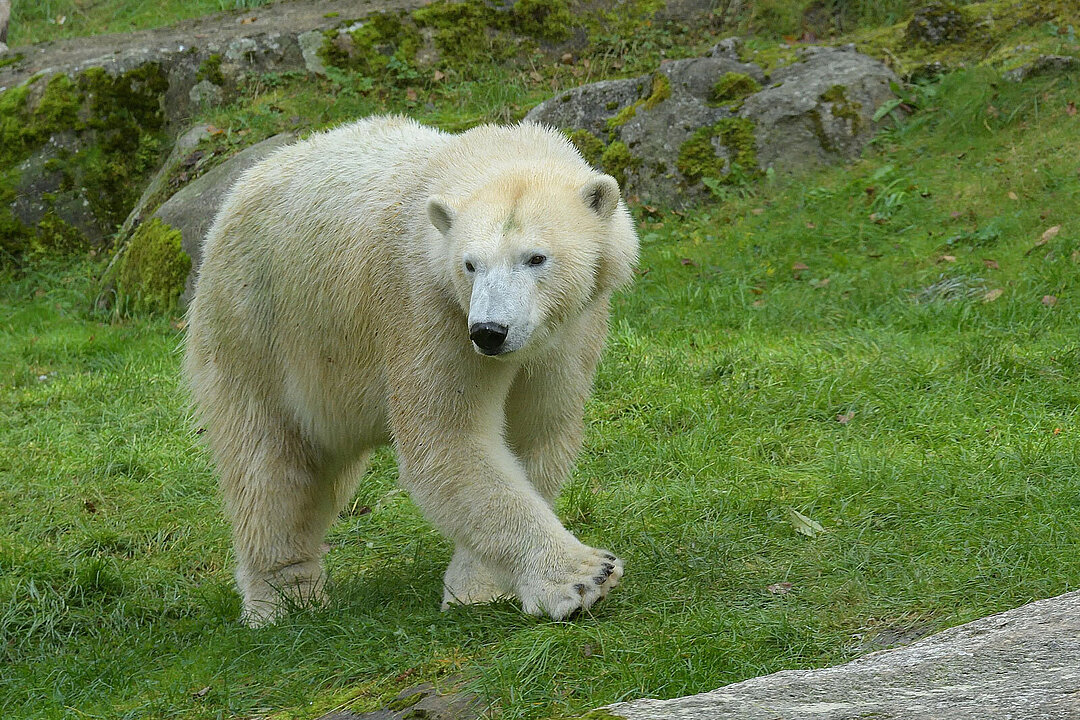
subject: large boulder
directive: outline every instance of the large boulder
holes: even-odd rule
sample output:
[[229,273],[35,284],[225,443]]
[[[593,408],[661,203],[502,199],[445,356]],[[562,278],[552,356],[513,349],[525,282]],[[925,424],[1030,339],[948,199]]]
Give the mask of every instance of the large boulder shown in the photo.
[[638,700],[609,706],[596,715],[637,720],[850,720],[870,717],[881,720],[985,720],[1070,720],[1080,717],[1080,591],[1031,604],[953,628],[901,648],[880,651],[837,667],[804,671],[784,671],[729,685],[714,691],[670,700]]
[[794,170],[813,164],[845,160],[856,156],[875,131],[874,112],[893,95],[889,84],[897,79],[885,65],[851,48],[806,48],[799,61],[766,77],[760,66],[740,60],[737,41],[728,38],[704,57],[665,62],[650,76],[587,85],[551,98],[530,111],[526,119],[557,127],[567,132],[589,161],[619,179],[627,195],[643,202],[681,207],[726,184],[738,183],[765,169]]
[[188,184],[162,204],[152,215],[171,227],[180,230],[182,237],[182,249],[191,259],[191,268],[181,300],[182,305],[188,303],[194,294],[194,286],[202,256],[202,243],[227,192],[244,172],[279,148],[294,141],[296,137],[288,132],[271,137],[242,151]]

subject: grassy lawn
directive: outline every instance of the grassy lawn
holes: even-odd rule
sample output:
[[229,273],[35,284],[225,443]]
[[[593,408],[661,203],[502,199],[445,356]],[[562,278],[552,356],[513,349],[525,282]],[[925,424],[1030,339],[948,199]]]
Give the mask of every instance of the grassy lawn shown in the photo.
[[[384,451],[330,536],[331,606],[255,632],[241,627],[230,572],[230,547],[208,457],[187,418],[178,365],[178,318],[117,318],[94,311],[96,263],[68,259],[0,279],[0,717],[312,718],[335,707],[369,710],[416,682],[462,677],[506,718],[566,717],[624,698],[681,696],[780,669],[826,666],[880,647],[873,639],[912,629],[927,632],[1080,587],[1080,444],[1080,176],[1078,170],[1080,81],[1063,75],[1009,85],[989,70],[971,70],[919,92],[919,112],[880,136],[861,161],[796,177],[773,177],[684,214],[642,216],[642,262],[636,285],[616,298],[612,335],[588,411],[587,447],[558,511],[583,542],[609,547],[627,561],[626,580],[592,615],[559,624],[525,616],[510,603],[440,612],[441,576],[451,550],[396,487],[393,457]],[[210,119],[231,131],[269,132],[295,111],[316,125],[376,108],[346,90],[316,105],[301,81],[284,79]],[[479,81],[425,106],[393,106],[447,127],[459,127],[538,100],[542,89]]]

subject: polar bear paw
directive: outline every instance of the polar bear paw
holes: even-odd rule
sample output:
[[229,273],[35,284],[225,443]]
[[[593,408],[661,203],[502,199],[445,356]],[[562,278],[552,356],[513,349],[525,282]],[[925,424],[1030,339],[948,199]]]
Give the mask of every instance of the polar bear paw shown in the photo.
[[271,573],[263,574],[238,572],[237,577],[243,596],[242,622],[250,627],[259,627],[274,623],[284,615],[296,609],[322,607],[326,602],[325,584],[327,579],[319,561],[309,561],[286,566]]
[[624,572],[622,561],[608,551],[582,545],[556,568],[525,581],[518,593],[525,611],[536,616],[546,614],[557,620],[565,618],[577,612],[587,610],[595,603],[606,596],[617,585]]

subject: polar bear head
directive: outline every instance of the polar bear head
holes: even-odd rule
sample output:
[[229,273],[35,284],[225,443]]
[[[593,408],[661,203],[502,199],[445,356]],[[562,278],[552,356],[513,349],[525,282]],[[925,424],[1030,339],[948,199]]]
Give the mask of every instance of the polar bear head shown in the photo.
[[488,356],[525,355],[529,348],[544,346],[559,329],[596,301],[606,302],[611,291],[630,279],[639,248],[636,234],[614,178],[592,171],[568,174],[542,170],[507,174],[493,179],[465,198],[436,195],[427,200],[427,217],[442,236],[441,270],[467,319],[468,336],[477,352]]

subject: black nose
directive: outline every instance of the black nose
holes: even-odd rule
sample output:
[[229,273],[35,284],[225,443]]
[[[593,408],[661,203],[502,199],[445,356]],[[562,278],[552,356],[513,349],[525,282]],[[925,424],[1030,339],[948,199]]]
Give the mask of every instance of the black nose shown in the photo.
[[490,355],[495,354],[504,341],[508,333],[508,326],[490,322],[476,323],[470,326],[470,338],[483,353]]

